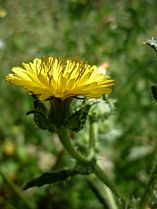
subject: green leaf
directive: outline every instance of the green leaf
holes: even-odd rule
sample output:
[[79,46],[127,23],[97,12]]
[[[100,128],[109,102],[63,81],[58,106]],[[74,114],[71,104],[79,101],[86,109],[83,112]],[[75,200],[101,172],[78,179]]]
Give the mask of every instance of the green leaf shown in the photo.
[[29,181],[24,185],[23,189],[25,190],[31,187],[38,186],[38,187],[42,186],[46,184],[52,184],[57,182],[66,180],[67,178],[72,177],[75,175],[81,174],[83,175],[87,175],[91,173],[93,169],[89,168],[81,167],[78,168],[80,169],[67,169],[56,171],[48,172],[44,173],[40,176]]

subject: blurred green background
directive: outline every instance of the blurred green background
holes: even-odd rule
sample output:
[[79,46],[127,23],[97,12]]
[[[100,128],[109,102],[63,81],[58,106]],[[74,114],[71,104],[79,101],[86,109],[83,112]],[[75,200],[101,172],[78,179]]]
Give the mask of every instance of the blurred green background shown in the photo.
[[[53,168],[62,168],[69,164],[69,155],[63,156],[64,152],[56,137],[38,129],[32,121],[31,116],[24,116],[32,107],[32,98],[22,89],[4,82],[4,76],[8,74],[12,67],[31,60],[35,57],[39,57],[46,54],[53,55],[77,56],[93,64],[99,65],[105,62],[109,63],[111,77],[117,81],[110,98],[115,107],[110,117],[99,125],[100,129],[101,157],[101,164],[107,169],[119,188],[132,198],[138,198],[142,193],[156,157],[157,137],[157,107],[153,101],[150,89],[151,83],[157,83],[157,57],[154,51],[142,43],[152,37],[157,38],[157,0],[151,0],[96,0],[21,0],[0,0],[0,90],[1,94],[0,99],[0,167],[8,178],[21,189],[25,181]],[[22,192],[26,198],[33,202],[37,209],[100,209],[105,208],[89,185],[86,178],[76,177],[64,183],[32,189]],[[0,175],[0,208],[4,209],[15,208],[21,209],[28,208]],[[156,194],[154,194],[154,203],[156,200]],[[100,181],[95,184],[99,187]],[[85,136],[85,132],[80,133]]]

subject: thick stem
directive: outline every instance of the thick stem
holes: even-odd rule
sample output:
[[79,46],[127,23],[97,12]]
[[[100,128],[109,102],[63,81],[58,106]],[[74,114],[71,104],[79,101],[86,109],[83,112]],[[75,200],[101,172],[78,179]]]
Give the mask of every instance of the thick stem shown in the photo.
[[105,209],[110,209],[110,208],[107,203],[107,199],[102,192],[102,188],[99,188],[101,187],[95,184],[97,183],[95,183],[91,180],[88,179],[87,182],[90,188],[96,196],[100,203],[102,203],[102,204]]
[[123,205],[127,205],[130,206],[131,204],[128,198],[118,190],[116,186],[109,178],[105,173],[100,167],[98,164],[96,164],[94,172],[99,179],[107,186],[108,186],[115,195],[120,199],[123,204]]
[[72,156],[77,160],[84,164],[85,164],[89,165],[90,161],[81,154],[81,153],[74,149],[74,147],[72,143],[68,138],[67,134],[67,130],[61,129],[58,134],[61,142],[64,147],[68,152],[68,153]]
[[[60,140],[64,147],[68,152],[71,156],[72,156],[77,160],[83,164],[87,165],[91,165],[92,163],[93,162],[89,159],[83,156],[80,152],[75,149],[71,141],[70,139],[69,141],[68,135],[66,130],[63,129],[58,132],[58,133]],[[128,199],[127,201],[127,197],[124,201],[124,197],[120,194],[115,185],[109,178],[105,173],[99,166],[100,165],[96,164],[95,167],[94,171],[93,171],[101,181],[113,191],[121,200],[123,202],[126,204],[130,205]],[[113,209],[113,207],[111,208]]]
[[103,192],[106,198],[107,202],[110,207],[110,208],[114,209],[118,209],[117,205],[114,198],[111,190],[105,185],[104,186],[104,192]]

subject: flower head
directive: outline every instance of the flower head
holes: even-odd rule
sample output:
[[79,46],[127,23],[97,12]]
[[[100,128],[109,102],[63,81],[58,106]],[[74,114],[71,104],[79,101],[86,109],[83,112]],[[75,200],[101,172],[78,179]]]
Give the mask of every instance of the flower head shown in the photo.
[[45,100],[53,98],[59,98],[63,101],[70,97],[78,96],[82,96],[90,98],[99,98],[101,95],[111,93],[114,82],[110,77],[101,73],[95,65],[92,66],[83,61],[76,58],[54,57],[44,57],[42,58],[36,58],[31,62],[27,63],[23,63],[23,68],[19,67],[13,67],[12,70],[13,73],[10,73],[7,77],[6,75],[6,80],[13,84],[18,85],[23,87],[33,94],[37,96],[41,100]]

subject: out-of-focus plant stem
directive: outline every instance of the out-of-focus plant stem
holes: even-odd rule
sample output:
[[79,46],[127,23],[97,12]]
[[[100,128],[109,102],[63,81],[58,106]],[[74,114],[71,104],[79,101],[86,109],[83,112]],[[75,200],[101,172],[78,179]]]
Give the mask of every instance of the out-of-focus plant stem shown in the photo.
[[97,139],[98,134],[98,130],[97,123],[92,121],[93,120],[90,120],[89,125],[89,156],[91,156],[91,158],[94,154],[95,147],[95,143]]
[[153,193],[154,189],[157,179],[157,163],[151,175],[147,185],[146,184],[145,191],[143,197],[142,197],[140,202],[139,205],[139,209],[147,209],[150,203]]
[[[89,124],[89,156],[91,156],[91,159],[94,155],[95,147],[95,144],[98,139],[98,123],[91,120],[88,121],[90,121]],[[104,184],[104,189],[103,191],[107,201],[108,207],[112,209],[117,209],[117,207],[112,191],[105,185]],[[98,176],[100,172],[100,169],[99,172],[97,167],[96,172],[98,171]]]
[[113,208],[117,209],[117,204],[116,206],[114,199],[112,202],[112,194],[110,195],[111,190],[105,185],[101,185],[101,188],[100,185],[98,186],[91,180],[93,179],[89,180],[89,178],[87,181],[89,186],[98,199],[103,205],[105,209],[108,209]]
[[[58,132],[58,133],[60,140],[65,149],[67,150],[69,154],[75,158],[76,160],[85,165],[92,165],[92,159],[89,159],[83,156],[80,152],[75,149],[71,141],[68,136],[67,130],[63,129]],[[97,163],[96,163],[93,171],[100,180],[116,194],[121,200],[122,201],[127,205],[127,204],[130,205],[128,199],[126,198],[122,195],[120,193],[117,189],[116,185],[112,182],[102,169],[101,169]],[[113,209],[117,209],[113,206],[117,204],[115,202],[114,204],[110,204],[110,208]],[[113,197],[112,196],[112,201],[114,201]],[[111,196],[110,197],[111,199]]]
[[22,201],[25,205],[26,208],[31,209],[35,209],[35,206],[31,203],[29,199],[28,199],[23,195],[21,190],[7,177],[1,169],[0,170],[0,174],[10,187],[13,191]]
[[6,209],[17,209],[12,205],[6,200],[1,196],[0,197],[0,205],[4,205],[8,208]]
[[110,208],[117,209],[118,209],[117,205],[114,198],[113,194],[110,188],[105,185],[104,185],[103,189],[103,193],[106,198],[108,204]]

